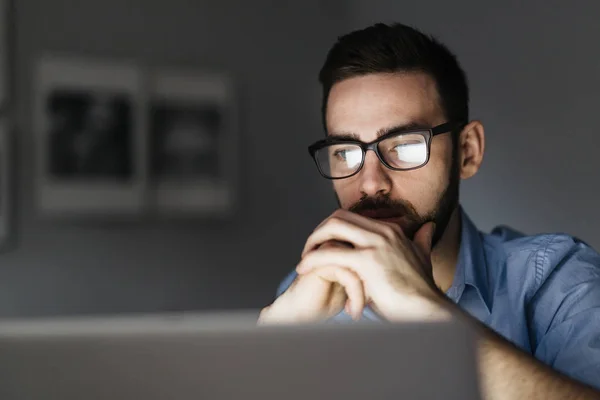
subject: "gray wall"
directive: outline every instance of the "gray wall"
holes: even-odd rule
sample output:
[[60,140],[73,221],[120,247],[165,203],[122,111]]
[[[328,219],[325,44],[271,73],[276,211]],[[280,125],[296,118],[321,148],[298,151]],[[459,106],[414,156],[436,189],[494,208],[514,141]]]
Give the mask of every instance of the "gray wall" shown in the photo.
[[453,1],[428,0],[410,1],[377,0],[369,1],[351,0],[352,18],[350,29],[380,21],[398,21],[413,25],[440,38],[456,52],[469,77],[472,96],[472,117],[482,120],[486,128],[487,146],[483,168],[476,177],[464,183],[462,190],[462,204],[481,229],[488,230],[498,224],[510,225],[528,233],[551,231],[565,231],[578,236],[600,249],[600,216],[597,205],[599,200],[600,140],[597,118],[600,105],[600,55],[598,43],[600,36],[600,2],[593,0],[564,1],[560,0],[490,1],[463,0]]
[[[334,38],[334,23],[321,11],[319,1],[292,2],[229,0],[222,1],[16,0],[16,108],[19,127],[18,216],[19,248],[0,257],[0,316],[159,311],[217,308],[254,308],[266,305],[273,295],[278,281],[295,266],[306,236],[334,206],[326,186],[318,179],[306,151],[306,145],[322,135],[319,121],[316,73],[329,44]],[[237,79],[242,141],[242,206],[236,219],[222,225],[214,223],[177,225],[173,223],[97,227],[53,223],[41,220],[34,214],[32,178],[32,74],[37,56],[46,51],[103,57],[132,58],[146,65],[169,65],[229,70]]]
[[[319,179],[306,153],[305,145],[320,136],[316,74],[327,49],[337,34],[378,20],[407,22],[439,36],[457,52],[471,81],[473,116],[483,120],[487,129],[487,155],[481,173],[463,185],[463,205],[484,231],[501,222],[529,232],[567,230],[600,247],[600,217],[595,211],[599,196],[596,173],[600,168],[596,119],[600,96],[600,56],[597,51],[599,4],[595,1],[557,1],[500,2],[423,0],[415,1],[318,0],[289,2],[229,0],[223,1],[17,0],[16,105],[19,128],[18,214],[19,248],[0,257],[0,316],[154,311],[220,308],[256,308],[268,302],[280,277],[295,264],[307,234],[334,206],[328,185]],[[238,78],[243,146],[242,210],[235,220],[225,224],[146,224],[117,227],[76,226],[39,221],[34,214],[32,194],[31,77],[35,59],[44,50],[108,57],[135,57],[141,62],[230,69]],[[283,151],[273,151],[274,140],[284,144]]]

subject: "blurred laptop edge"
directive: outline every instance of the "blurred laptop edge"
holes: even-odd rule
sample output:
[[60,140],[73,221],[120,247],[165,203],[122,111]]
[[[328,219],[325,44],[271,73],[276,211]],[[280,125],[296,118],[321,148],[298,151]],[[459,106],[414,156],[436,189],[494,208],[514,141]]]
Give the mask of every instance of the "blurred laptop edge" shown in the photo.
[[352,400],[369,398],[480,399],[475,354],[474,333],[458,322],[389,324],[363,323],[348,325],[256,326],[257,311],[190,313],[8,320],[0,321],[0,398],[7,400],[63,399],[118,400],[135,398],[151,400],[223,399],[244,398],[267,400],[319,398]]

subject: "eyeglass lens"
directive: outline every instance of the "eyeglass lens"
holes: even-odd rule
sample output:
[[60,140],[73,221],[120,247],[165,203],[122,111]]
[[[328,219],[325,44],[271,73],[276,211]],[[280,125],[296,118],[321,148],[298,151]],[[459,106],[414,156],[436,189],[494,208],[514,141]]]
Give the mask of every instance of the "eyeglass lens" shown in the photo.
[[[401,170],[416,168],[422,165],[426,162],[428,155],[428,148],[426,140],[426,135],[422,133],[410,133],[390,137],[378,143],[378,149],[379,153],[383,159],[391,168]],[[362,167],[364,154],[360,146],[355,144],[332,144],[318,150],[315,155],[316,160],[322,173],[327,176],[333,178],[340,178],[349,176],[357,172]]]

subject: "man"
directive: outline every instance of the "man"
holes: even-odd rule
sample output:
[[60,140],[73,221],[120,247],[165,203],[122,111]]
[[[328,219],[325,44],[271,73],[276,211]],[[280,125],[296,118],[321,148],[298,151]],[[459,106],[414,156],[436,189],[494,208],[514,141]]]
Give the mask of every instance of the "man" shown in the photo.
[[565,235],[524,236],[506,228],[496,229],[489,235],[478,232],[459,205],[459,181],[476,175],[484,155],[484,129],[481,122],[468,120],[468,89],[465,75],[451,51],[434,39],[408,26],[378,24],[341,37],[330,51],[319,77],[324,90],[322,111],[327,137],[309,148],[321,175],[332,180],[340,208],[310,234],[296,270],[282,283],[276,300],[262,311],[258,323],[300,323],[332,318],[340,320],[364,318],[394,321],[463,318],[481,332],[480,357],[483,390],[486,398],[535,399],[600,398],[592,387],[600,388],[600,255],[578,239]]

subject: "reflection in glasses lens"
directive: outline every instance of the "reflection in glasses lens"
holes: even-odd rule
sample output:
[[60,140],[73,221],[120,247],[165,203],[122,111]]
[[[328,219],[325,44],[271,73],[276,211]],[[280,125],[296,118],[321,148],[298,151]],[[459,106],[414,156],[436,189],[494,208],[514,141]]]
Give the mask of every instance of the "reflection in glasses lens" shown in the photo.
[[336,178],[348,176],[356,172],[361,167],[363,156],[363,152],[359,145],[345,144],[334,144],[317,151],[316,158],[323,173],[328,176]]
[[[382,160],[388,167],[398,170],[405,170],[417,168],[425,164],[428,157],[428,147],[426,139],[426,133],[411,133],[409,134],[401,134],[384,139],[377,145],[377,149]],[[315,158],[322,173],[326,176],[332,178],[342,178],[350,176],[354,174],[362,167],[364,155],[362,148],[356,144],[330,144],[318,150],[315,154]]]
[[384,158],[385,162],[393,168],[402,169],[411,169],[419,166],[425,163],[427,159],[427,144],[423,135],[419,134],[409,134],[407,135],[401,135],[389,138],[379,143],[378,148],[380,155]]

